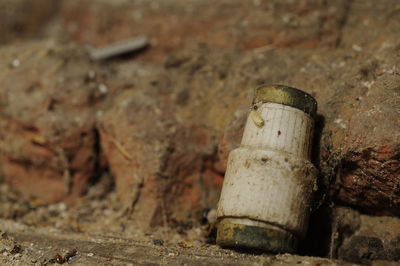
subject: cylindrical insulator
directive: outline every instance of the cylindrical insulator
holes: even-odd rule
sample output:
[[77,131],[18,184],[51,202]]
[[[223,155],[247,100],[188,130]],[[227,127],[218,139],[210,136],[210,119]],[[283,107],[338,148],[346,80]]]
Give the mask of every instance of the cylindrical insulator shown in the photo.
[[255,249],[278,253],[283,252],[294,252],[299,238],[305,237],[313,191],[316,184],[316,178],[317,170],[310,161],[314,123],[317,107],[315,99],[310,95],[297,89],[279,85],[270,86],[262,86],[256,89],[251,112],[246,123],[240,147],[234,150],[229,154],[228,163],[217,212],[217,216],[219,223],[217,234],[217,243],[224,247]]

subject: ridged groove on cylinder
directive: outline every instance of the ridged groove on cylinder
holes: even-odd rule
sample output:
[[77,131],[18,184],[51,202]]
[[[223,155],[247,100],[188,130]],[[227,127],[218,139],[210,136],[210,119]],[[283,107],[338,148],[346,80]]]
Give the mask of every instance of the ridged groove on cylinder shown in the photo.
[[310,116],[295,108],[274,103],[264,103],[258,107],[257,111],[264,121],[264,125],[260,128],[252,121],[251,117],[248,118],[242,140],[241,145],[277,150],[286,152],[292,154],[297,157],[309,159],[311,154],[311,145],[314,125],[314,121]]

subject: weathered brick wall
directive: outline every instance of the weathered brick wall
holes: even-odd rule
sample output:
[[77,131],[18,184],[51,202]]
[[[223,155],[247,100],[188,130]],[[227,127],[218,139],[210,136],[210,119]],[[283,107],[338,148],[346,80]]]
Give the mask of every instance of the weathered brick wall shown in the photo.
[[119,199],[129,205],[131,212],[143,229],[167,222],[171,225],[197,219],[203,208],[214,207],[217,202],[229,151],[239,145],[254,86],[264,83],[283,83],[309,92],[318,100],[319,114],[313,160],[320,169],[318,199],[351,206],[366,213],[399,216],[400,202],[399,70],[400,66],[398,30],[400,22],[396,1],[338,1],[328,4],[324,1],[250,1],[192,2],[186,5],[172,0],[160,3],[120,1],[68,1],[59,2],[54,26],[35,33],[95,46],[99,46],[139,35],[147,35],[152,46],[134,57],[97,63],[90,61],[84,48],[59,42],[35,42],[1,48],[0,95],[1,176],[16,188],[45,202],[61,200],[72,202],[84,192],[90,179],[106,168],[113,174]]

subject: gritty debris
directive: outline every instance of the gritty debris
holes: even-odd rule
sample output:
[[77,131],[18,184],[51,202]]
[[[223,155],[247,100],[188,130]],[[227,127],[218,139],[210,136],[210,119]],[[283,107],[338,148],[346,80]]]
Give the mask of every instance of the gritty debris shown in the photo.
[[353,44],[352,47],[353,50],[357,52],[361,52],[362,50],[363,49],[359,46],[355,44]]
[[19,67],[20,65],[20,61],[18,59],[14,59],[11,64],[12,67],[15,68]]
[[346,123],[342,120],[344,119],[338,118],[334,120],[334,123],[338,124],[341,128],[346,129],[347,127]]
[[10,254],[15,254],[20,253],[22,252],[22,248],[21,245],[17,244],[16,243],[10,252]]
[[87,75],[87,80],[90,81],[94,81],[96,78],[96,72],[94,70],[90,70]]
[[76,250],[75,248],[71,250],[66,253],[64,259],[65,257],[65,261],[68,261],[73,257],[77,255],[77,248]]
[[164,243],[164,241],[160,239],[153,239],[153,244],[158,246],[162,246]]
[[105,84],[101,83],[102,84],[99,84],[98,88],[100,93],[103,95],[107,94],[108,90],[108,88]]
[[49,263],[53,263],[54,265],[54,263],[63,264],[65,261],[63,257],[58,253],[53,257],[53,258],[49,260]]

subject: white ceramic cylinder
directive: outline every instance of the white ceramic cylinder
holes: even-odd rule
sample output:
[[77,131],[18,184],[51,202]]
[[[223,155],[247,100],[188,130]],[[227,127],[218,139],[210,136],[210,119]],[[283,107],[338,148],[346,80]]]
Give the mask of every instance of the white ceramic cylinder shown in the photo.
[[[316,111],[316,102],[312,97],[301,91],[283,86],[262,86],[262,92],[256,95],[252,112],[257,112],[249,115],[242,138],[241,146],[230,153],[226,172],[217,212],[217,217],[220,223],[217,240],[223,246],[254,248],[277,252],[293,252],[298,238],[304,237],[307,227],[313,190],[315,186],[317,170],[310,161],[314,122],[313,115]],[[254,234],[261,234],[262,239],[258,239]],[[291,100],[295,96],[303,99]]]

